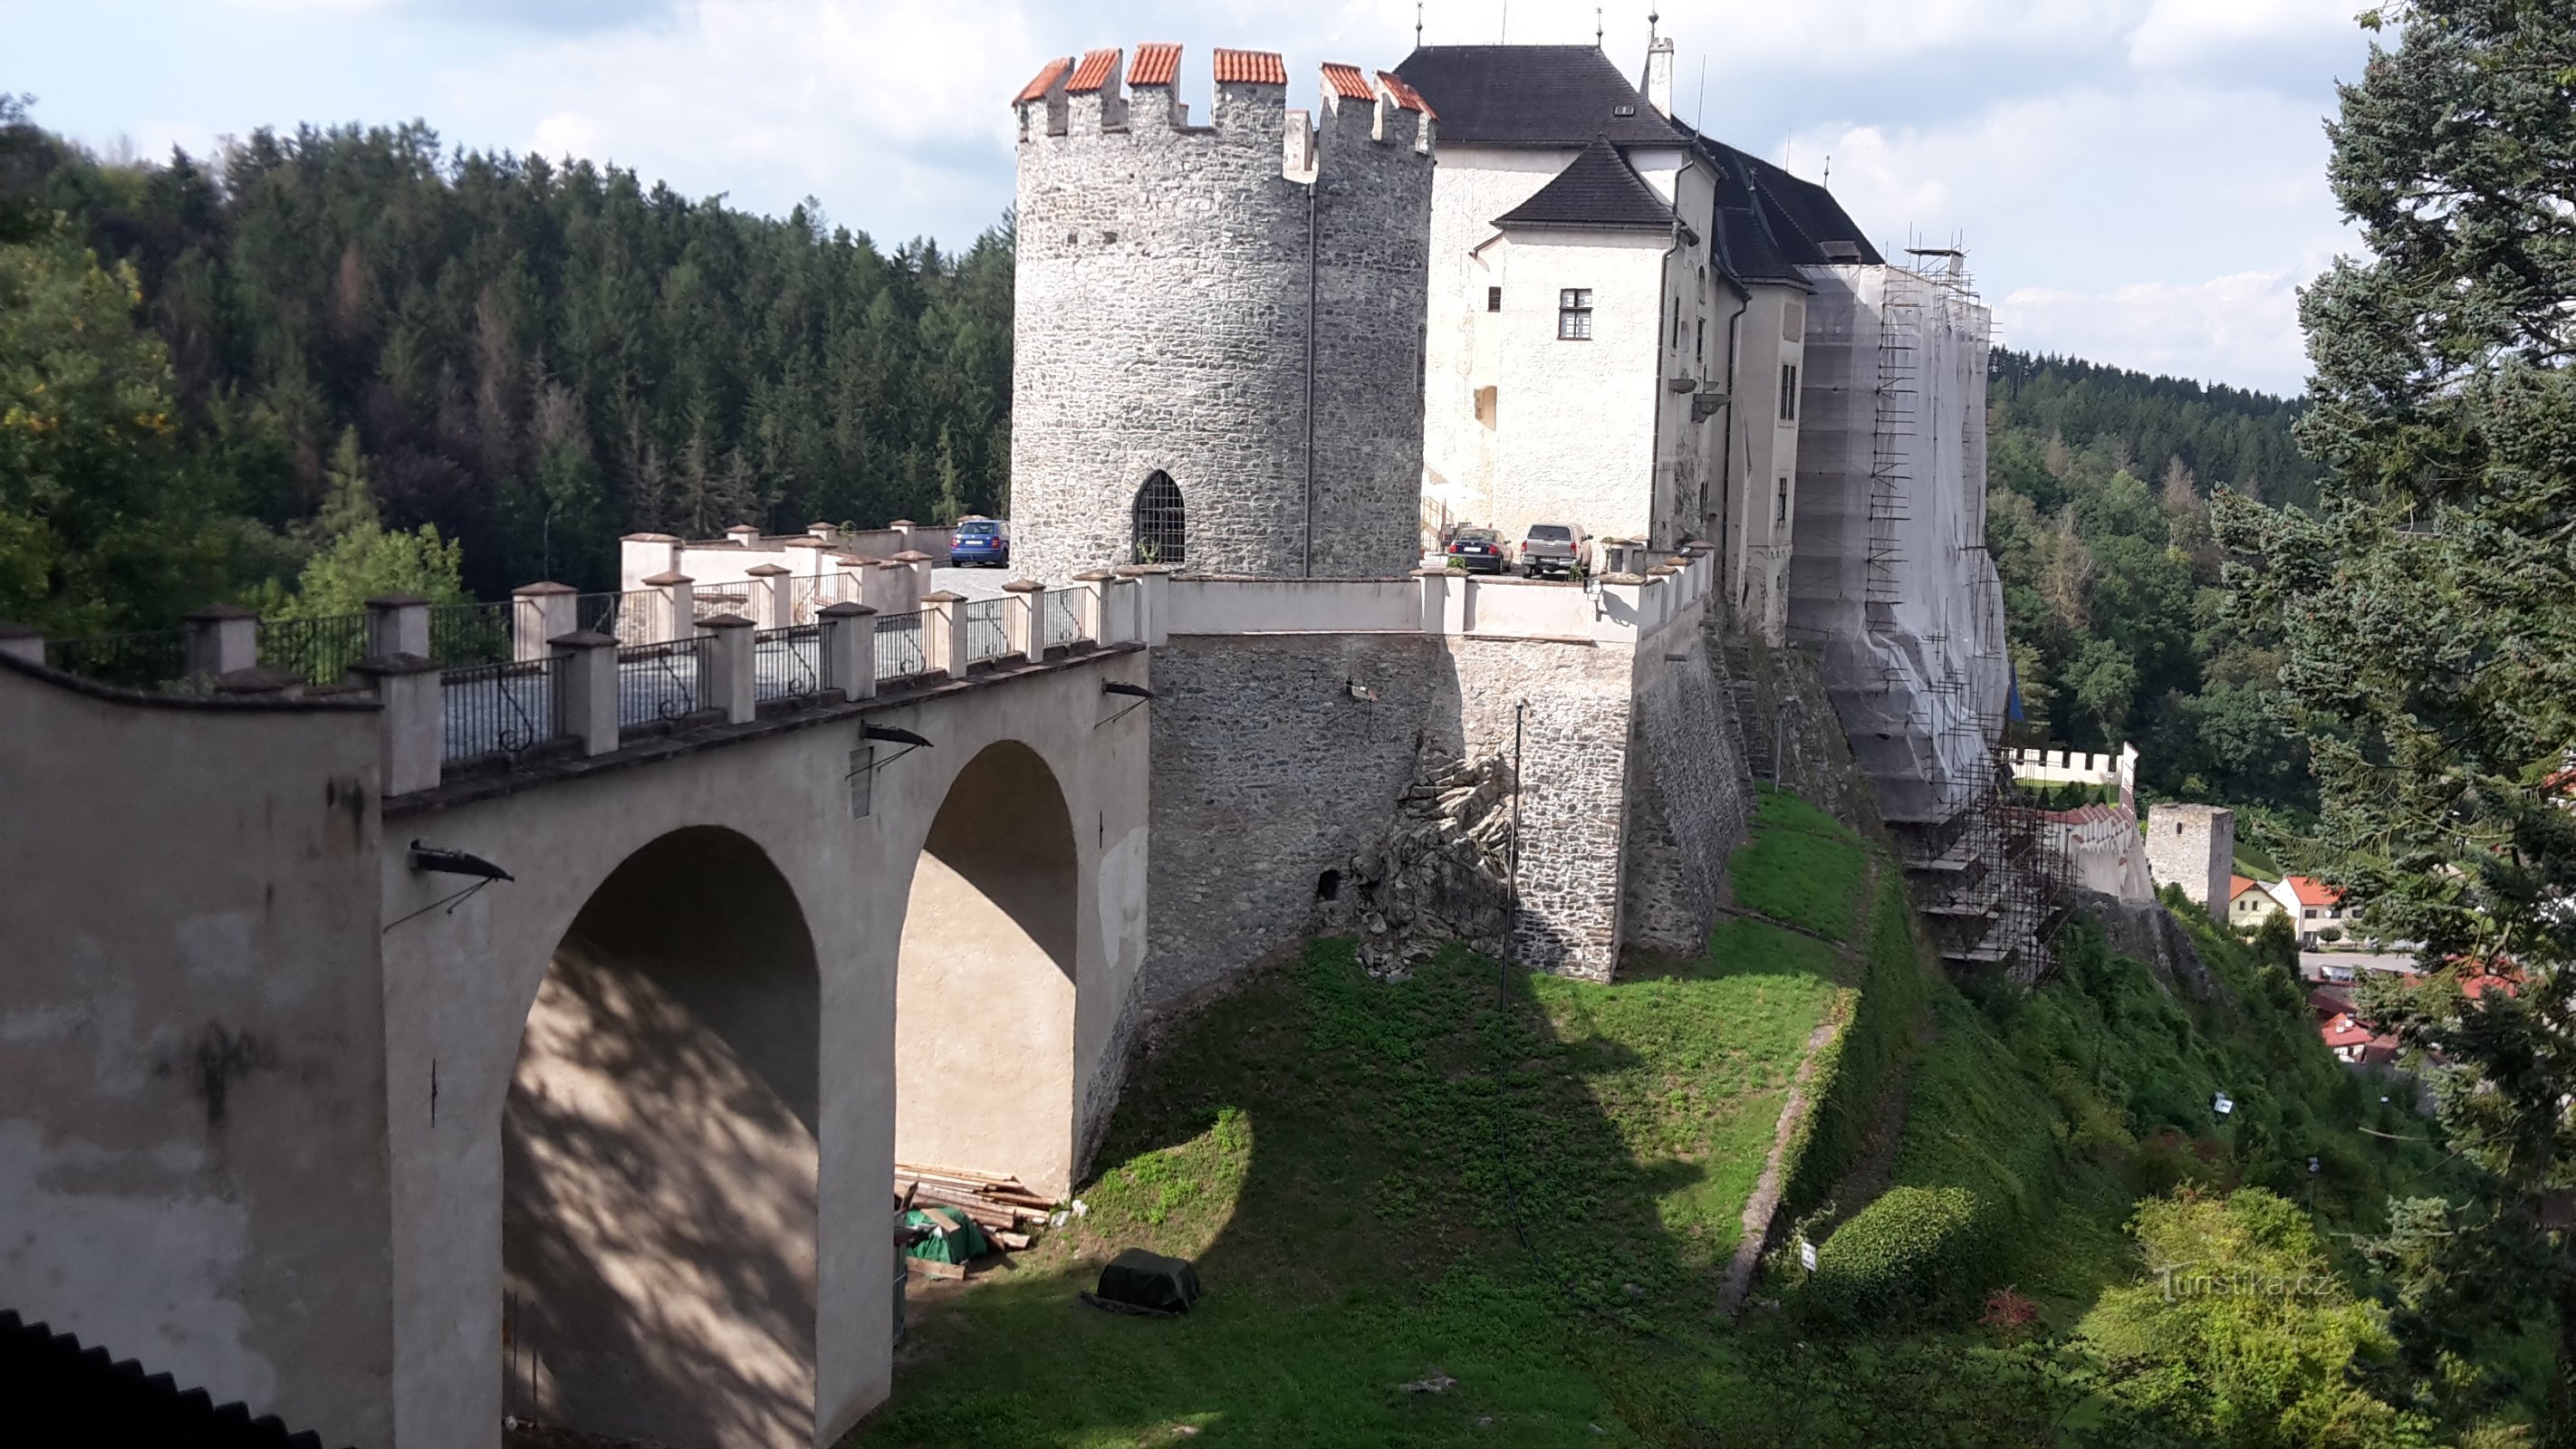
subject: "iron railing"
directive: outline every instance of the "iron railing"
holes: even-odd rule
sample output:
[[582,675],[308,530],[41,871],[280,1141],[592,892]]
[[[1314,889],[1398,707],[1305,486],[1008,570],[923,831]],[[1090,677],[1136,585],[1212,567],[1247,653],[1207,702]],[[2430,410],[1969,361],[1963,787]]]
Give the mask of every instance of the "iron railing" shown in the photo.
[[354,664],[368,655],[367,616],[359,613],[316,617],[261,620],[258,631],[258,664],[294,674],[314,685],[337,684]]
[[747,587],[728,586],[709,591],[693,593],[693,615],[696,620],[703,620],[721,615],[731,615],[748,617],[750,609],[750,592]]
[[700,708],[702,668],[706,639],[700,636],[621,647],[619,654],[619,719],[622,727],[679,720]]
[[549,656],[529,661],[489,663],[447,668],[441,678],[442,761],[454,762],[495,755],[516,756],[557,736],[561,731],[562,656]]
[[1071,644],[1081,638],[1080,591],[1071,589],[1055,589],[1038,596],[1042,600],[1040,618],[1042,642],[1049,647]]
[[851,587],[852,576],[844,572],[790,577],[790,617],[792,622],[800,625],[813,623],[822,609],[846,599],[855,602],[855,589]]
[[875,639],[875,675],[879,681],[918,676],[928,668],[924,642],[924,612],[916,610],[878,615],[876,620]]
[[755,632],[755,700],[785,699],[806,700],[820,694],[820,630],[809,626]]
[[582,594],[576,598],[576,627],[580,630],[607,634],[628,645],[660,642],[672,637],[667,592],[657,589]]
[[969,663],[998,657],[1008,652],[1007,632],[1002,612],[1008,601],[1001,599],[968,601],[958,607],[959,624],[966,632],[966,657]]
[[103,684],[154,690],[182,687],[187,673],[187,635],[183,629],[131,632],[46,640],[44,661],[52,668]]
[[515,603],[463,603],[433,606],[428,609],[429,658],[451,669],[508,662],[513,658],[512,627]]

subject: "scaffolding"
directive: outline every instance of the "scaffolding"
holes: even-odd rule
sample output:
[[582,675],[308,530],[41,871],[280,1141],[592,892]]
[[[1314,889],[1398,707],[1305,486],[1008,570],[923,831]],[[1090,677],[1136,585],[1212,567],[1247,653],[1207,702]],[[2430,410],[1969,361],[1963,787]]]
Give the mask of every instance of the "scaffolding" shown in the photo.
[[1913,274],[1897,268],[1885,272],[1878,317],[1871,462],[1867,503],[1864,612],[1867,627],[1875,633],[1896,628],[1896,606],[1902,597],[1903,554],[1901,536],[1910,518],[1913,444],[1919,428],[1921,299],[1915,295]]

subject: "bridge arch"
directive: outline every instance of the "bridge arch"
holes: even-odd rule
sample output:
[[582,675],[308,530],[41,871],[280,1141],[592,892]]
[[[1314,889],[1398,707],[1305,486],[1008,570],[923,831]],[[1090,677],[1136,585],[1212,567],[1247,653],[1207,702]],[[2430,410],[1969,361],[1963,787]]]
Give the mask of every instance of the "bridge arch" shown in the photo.
[[915,865],[904,915],[896,974],[896,1157],[901,1163],[1013,1175],[1050,1194],[1070,1191],[1076,1149],[1076,1030],[1079,852],[1064,794],[1046,760],[1025,744],[1006,740],[982,748],[948,785]]
[[673,829],[633,851],[597,885],[555,947],[525,1020],[501,1124],[504,1412],[607,1435],[802,1449],[814,1438],[820,981],[814,941],[795,891],[758,843],[724,826]]

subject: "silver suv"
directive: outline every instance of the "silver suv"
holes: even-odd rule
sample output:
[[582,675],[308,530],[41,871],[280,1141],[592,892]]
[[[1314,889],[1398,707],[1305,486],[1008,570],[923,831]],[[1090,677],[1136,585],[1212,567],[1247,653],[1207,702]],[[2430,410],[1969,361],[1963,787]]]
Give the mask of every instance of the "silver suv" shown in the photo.
[[1529,577],[1541,577],[1549,575],[1570,576],[1579,569],[1588,569],[1590,552],[1589,538],[1579,524],[1537,523],[1529,526],[1520,548],[1522,572]]

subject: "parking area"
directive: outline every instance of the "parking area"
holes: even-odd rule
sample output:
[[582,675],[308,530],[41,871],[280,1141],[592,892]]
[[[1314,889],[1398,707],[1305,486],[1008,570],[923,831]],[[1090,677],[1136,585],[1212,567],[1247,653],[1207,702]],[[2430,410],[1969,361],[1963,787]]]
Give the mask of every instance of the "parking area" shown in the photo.
[[933,590],[945,590],[969,599],[985,599],[1001,597],[1003,593],[1002,585],[1019,575],[1007,568],[959,567],[942,566],[932,569]]

